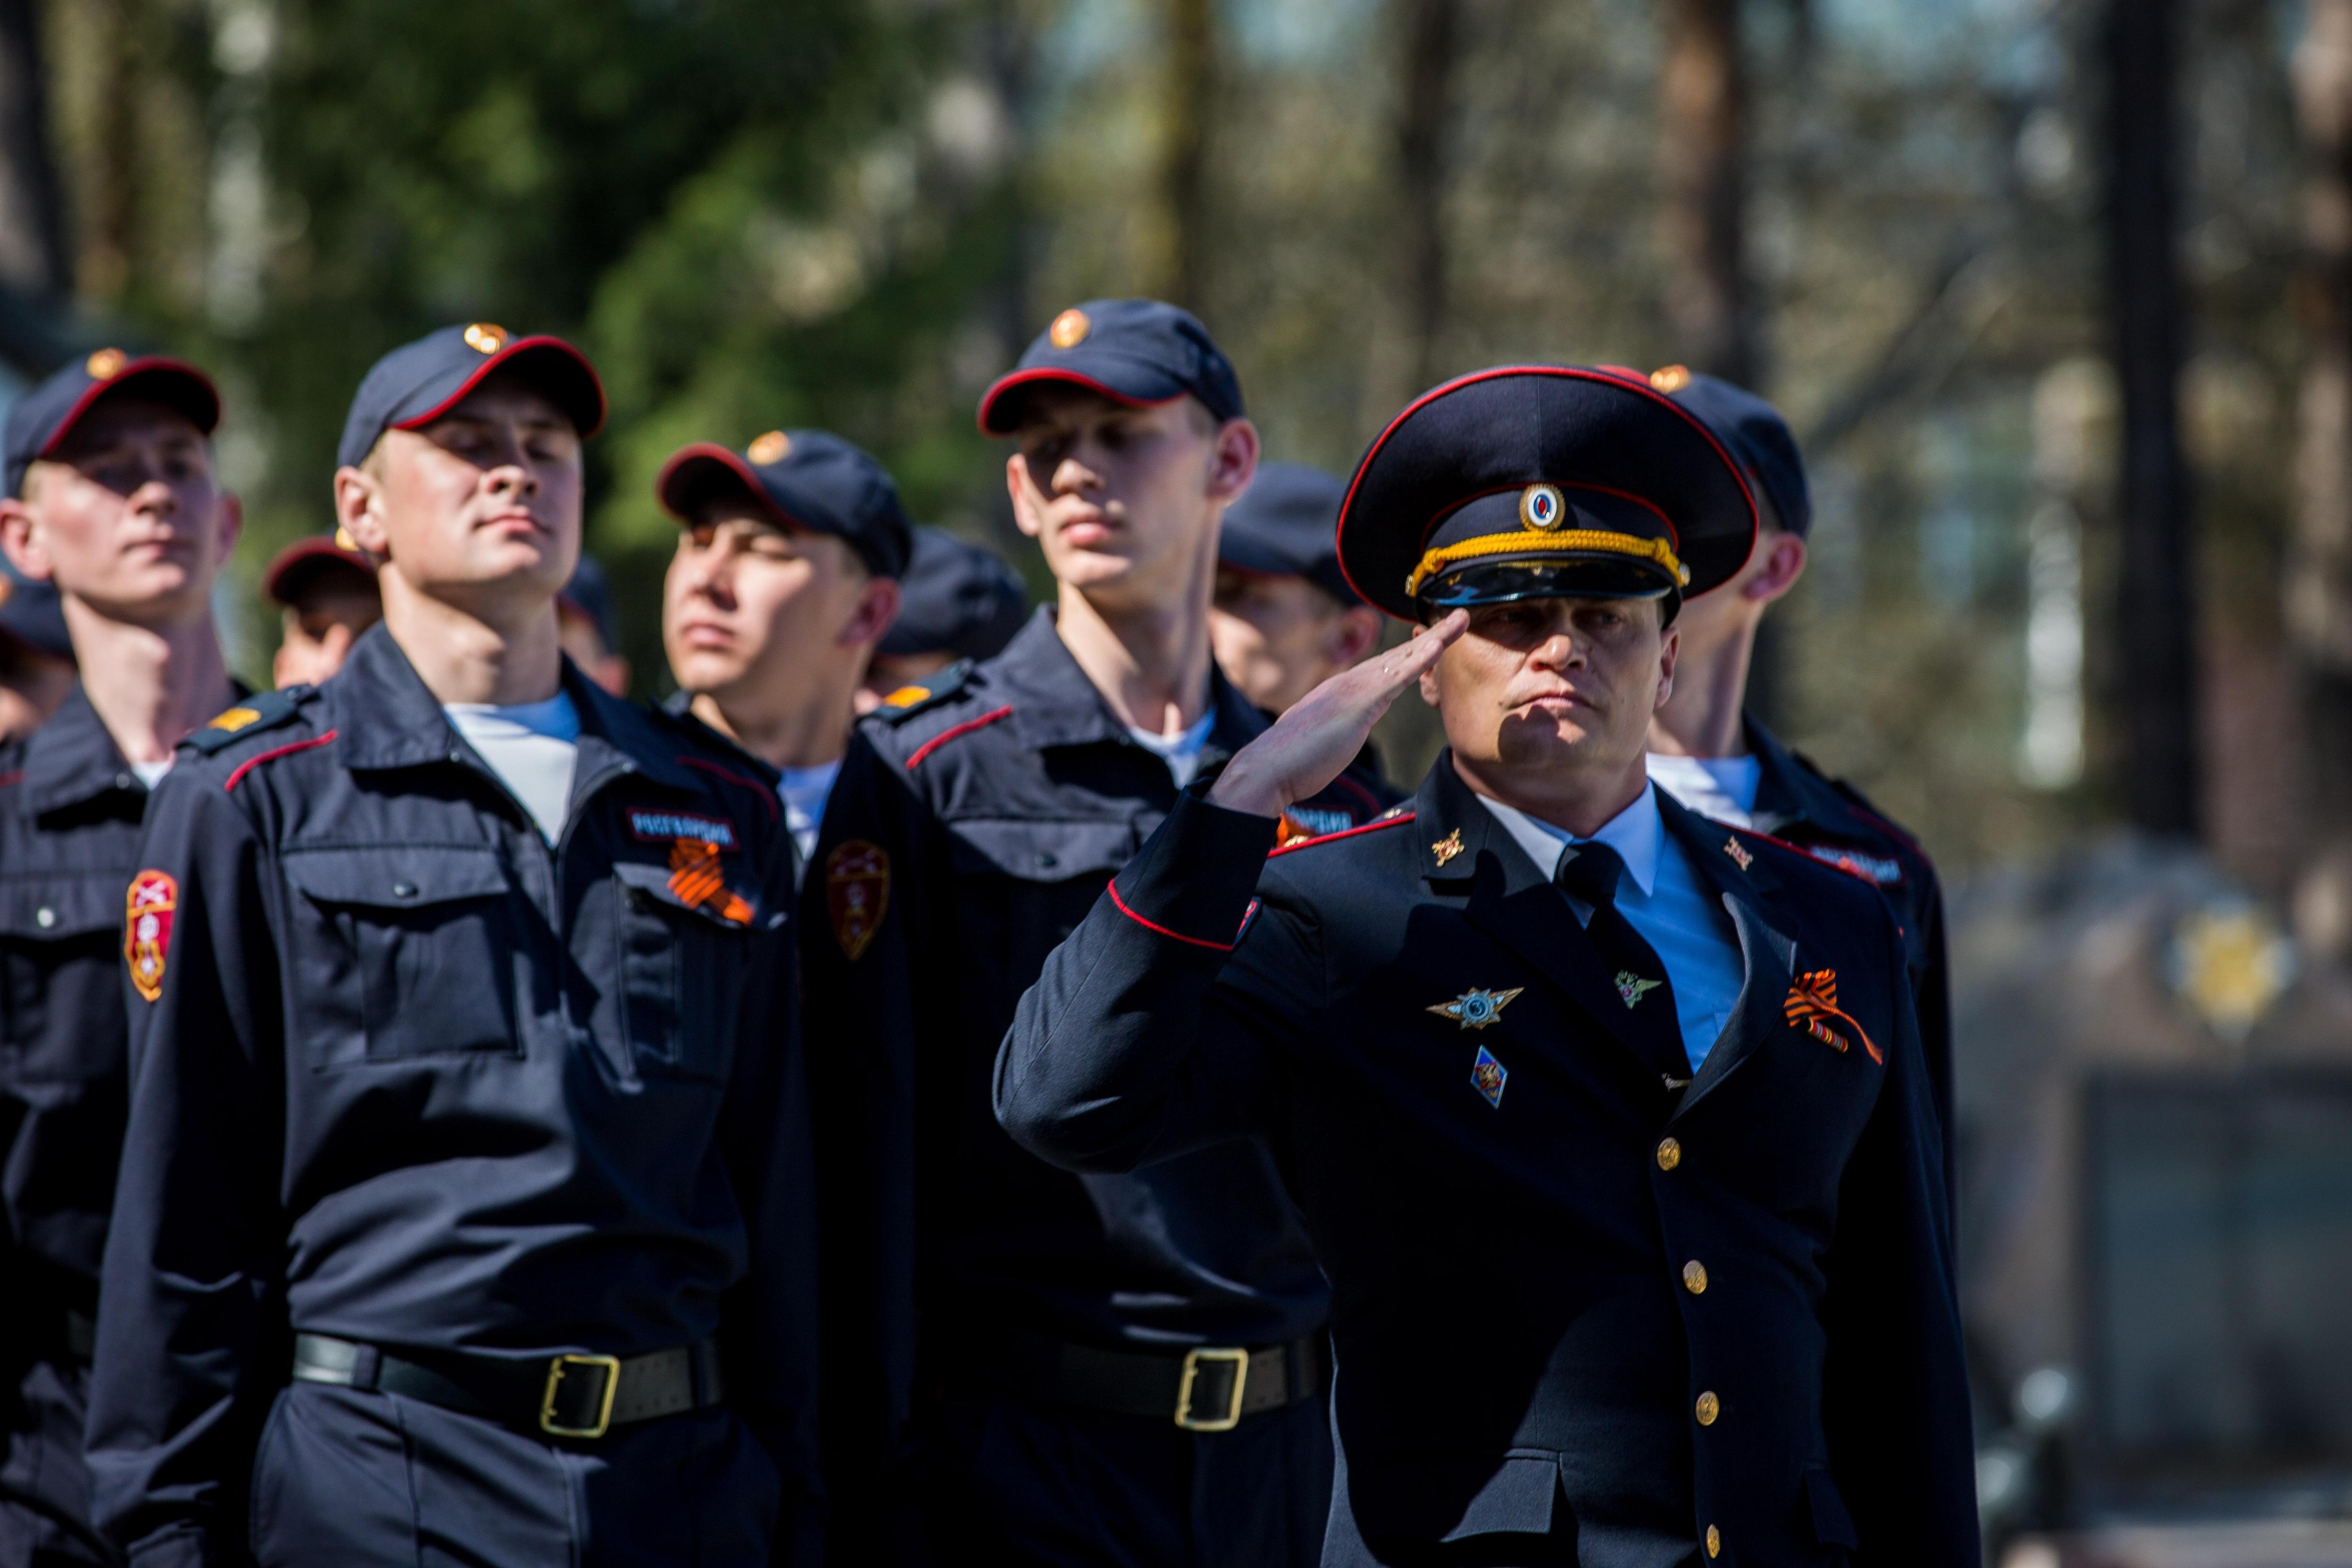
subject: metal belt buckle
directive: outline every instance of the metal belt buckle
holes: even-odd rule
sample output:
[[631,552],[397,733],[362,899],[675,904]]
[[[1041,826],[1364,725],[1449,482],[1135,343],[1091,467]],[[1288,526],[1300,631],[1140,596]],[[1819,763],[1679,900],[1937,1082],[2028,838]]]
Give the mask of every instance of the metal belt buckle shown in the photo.
[[[621,1363],[617,1356],[603,1354],[582,1354],[566,1352],[551,1358],[539,1420],[540,1430],[549,1435],[572,1438],[598,1439],[606,1435],[617,1390]],[[602,1396],[594,1424],[587,1426],[567,1426],[557,1421],[557,1400],[569,1367],[598,1367],[604,1374]]]
[[[1251,1352],[1242,1348],[1200,1347],[1188,1351],[1184,1358],[1174,1416],[1175,1424],[1187,1431],[1210,1433],[1227,1431],[1237,1426],[1241,1418]],[[1221,1417],[1203,1417],[1193,1415],[1192,1401],[1199,1369],[1202,1362],[1232,1363],[1232,1391],[1227,1410]]]

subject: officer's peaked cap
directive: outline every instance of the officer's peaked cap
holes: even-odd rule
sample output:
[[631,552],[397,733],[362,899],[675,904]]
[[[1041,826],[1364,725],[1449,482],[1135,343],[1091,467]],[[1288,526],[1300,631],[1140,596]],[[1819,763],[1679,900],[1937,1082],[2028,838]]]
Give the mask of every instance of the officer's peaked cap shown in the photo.
[[1390,422],[1360,460],[1339,515],[1337,545],[1349,582],[1370,602],[1402,619],[1465,605],[1538,597],[1664,597],[1669,619],[1683,598],[1722,584],[1743,565],[1753,544],[1757,508],[1738,466],[1702,421],[1634,374],[1577,366],[1520,365],[1473,373],[1427,392]]

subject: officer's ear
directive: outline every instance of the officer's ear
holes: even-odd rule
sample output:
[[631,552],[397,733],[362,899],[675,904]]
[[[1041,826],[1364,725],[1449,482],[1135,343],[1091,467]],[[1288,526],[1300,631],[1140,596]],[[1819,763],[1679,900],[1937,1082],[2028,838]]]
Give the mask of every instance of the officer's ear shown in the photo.
[[[1662,628],[1660,653],[1660,678],[1653,706],[1654,712],[1663,710],[1671,698],[1674,687],[1674,678],[1678,657],[1680,627],[1678,624],[1670,624]],[[1663,616],[1664,600],[1659,599],[1651,602],[1657,606],[1657,613]]]
[[1253,423],[1244,417],[1226,420],[1216,429],[1213,438],[1214,456],[1209,471],[1207,493],[1210,500],[1228,505],[1239,499],[1255,476],[1260,452],[1260,439]]
[[334,505],[338,526],[366,553],[380,561],[388,558],[388,538],[384,525],[382,485],[374,453],[362,465],[340,467],[334,477]]
[[25,500],[16,498],[0,499],[0,547],[17,572],[29,580],[43,581],[50,577],[51,568],[46,551],[35,536],[34,517]]

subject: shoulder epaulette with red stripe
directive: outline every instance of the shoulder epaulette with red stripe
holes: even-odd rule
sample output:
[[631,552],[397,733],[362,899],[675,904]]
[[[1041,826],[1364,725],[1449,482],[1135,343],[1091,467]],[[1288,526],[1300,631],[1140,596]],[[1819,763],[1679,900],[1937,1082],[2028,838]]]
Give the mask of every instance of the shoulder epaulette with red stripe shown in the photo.
[[956,696],[965,688],[974,668],[974,662],[967,658],[917,682],[907,684],[883,697],[870,717],[894,727]]
[[1408,809],[1386,815],[1370,822],[1334,832],[1294,840],[1271,850],[1269,858],[1281,857],[1311,847],[1406,824],[1414,820],[1415,814]]
[[284,689],[252,693],[212,719],[180,742],[204,755],[216,752],[251,735],[276,728],[292,720],[316,688],[299,685]]
[[1729,828],[1735,838],[1745,837],[1759,840],[1798,856],[1811,863],[1849,877],[1876,890],[1880,885],[1864,871],[1851,864],[1830,859],[1813,850],[1770,834],[1751,828]]

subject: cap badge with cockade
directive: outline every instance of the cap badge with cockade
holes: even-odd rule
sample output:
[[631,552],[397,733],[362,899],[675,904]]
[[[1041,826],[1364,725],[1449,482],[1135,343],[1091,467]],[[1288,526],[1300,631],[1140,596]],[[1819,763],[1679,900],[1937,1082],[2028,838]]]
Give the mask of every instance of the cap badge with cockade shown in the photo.
[[1519,509],[1521,521],[1525,526],[1537,531],[1550,531],[1561,526],[1567,515],[1567,509],[1561,492],[1551,485],[1539,483],[1528,487],[1523,491]]
[[467,325],[463,334],[463,340],[467,346],[485,355],[496,353],[503,347],[509,334],[502,327],[488,322],[478,322]]
[[1074,348],[1086,340],[1091,331],[1091,321],[1083,310],[1073,308],[1064,310],[1052,322],[1048,331],[1049,340],[1055,347],[1065,350]]
[[127,355],[120,348],[107,347],[95,352],[86,361],[85,369],[94,380],[106,381],[121,373],[127,362]]
[[790,437],[782,430],[770,430],[754,438],[747,448],[747,457],[756,465],[766,466],[782,460],[789,452],[791,446]]

